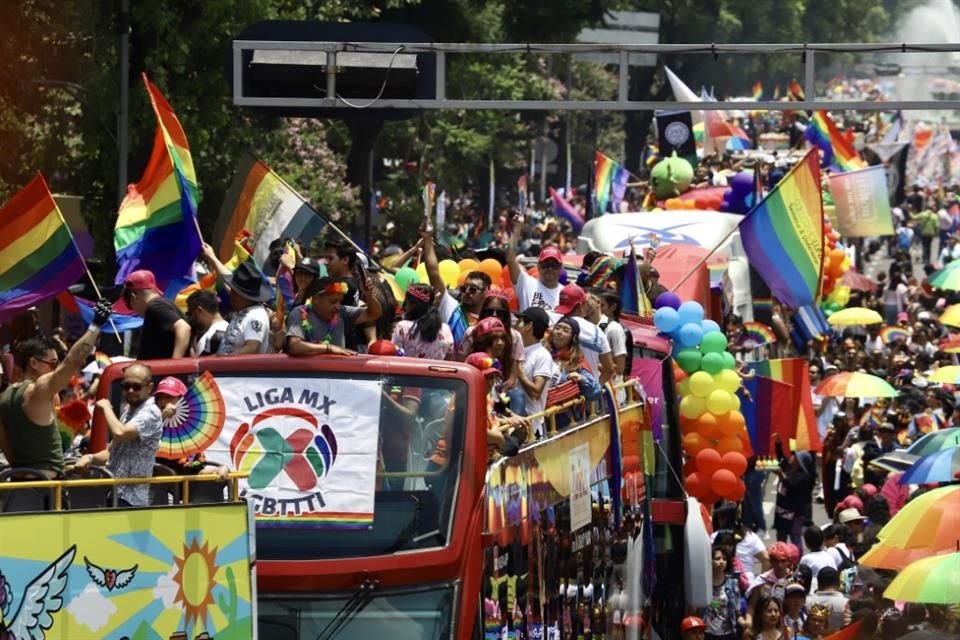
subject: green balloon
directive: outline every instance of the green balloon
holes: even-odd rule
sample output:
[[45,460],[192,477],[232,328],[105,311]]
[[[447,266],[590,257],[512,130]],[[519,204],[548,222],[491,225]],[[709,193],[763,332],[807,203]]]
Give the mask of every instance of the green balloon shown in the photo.
[[702,353],[720,353],[726,350],[727,344],[727,338],[722,332],[714,331],[704,335],[700,346]]
[[405,293],[410,285],[414,283],[419,283],[419,276],[414,269],[408,267],[400,268],[395,275],[395,279],[401,290]]
[[697,371],[701,368],[701,353],[695,349],[686,348],[680,351],[676,356],[676,360],[680,367],[687,373],[693,373]]
[[724,369],[724,360],[721,354],[713,352],[711,353],[707,353],[702,356],[701,366],[702,370],[712,375],[715,375]]
[[730,352],[725,351],[720,354],[723,360],[723,368],[725,369],[732,370],[736,368],[736,361],[734,357]]

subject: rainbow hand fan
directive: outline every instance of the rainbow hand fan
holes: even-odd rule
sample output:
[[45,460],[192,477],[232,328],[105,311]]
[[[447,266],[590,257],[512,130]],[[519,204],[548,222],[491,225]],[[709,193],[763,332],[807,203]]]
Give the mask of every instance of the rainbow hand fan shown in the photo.
[[880,329],[879,334],[883,342],[888,345],[893,343],[898,340],[905,342],[909,341],[910,335],[909,331],[901,327],[895,326],[885,326]]
[[157,457],[176,460],[203,452],[216,441],[225,423],[225,406],[223,398],[212,374],[208,371],[204,371],[189,388],[185,396],[178,401],[174,415],[165,422]]
[[112,359],[106,354],[100,351],[95,351],[95,361],[101,371],[105,370],[112,363]]
[[760,346],[777,342],[777,338],[771,327],[763,323],[757,322],[745,322],[743,325],[745,345]]

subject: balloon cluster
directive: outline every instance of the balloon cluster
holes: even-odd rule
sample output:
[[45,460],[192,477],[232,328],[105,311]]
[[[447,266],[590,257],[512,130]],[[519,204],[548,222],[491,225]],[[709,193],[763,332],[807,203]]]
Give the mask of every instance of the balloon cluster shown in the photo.
[[717,322],[704,318],[703,306],[694,301],[683,302],[673,293],[667,292],[656,298],[654,322],[658,330],[674,340],[673,356],[677,366],[678,390],[680,394],[680,425],[683,436],[683,448],[689,460],[684,467],[685,485],[688,493],[709,506],[721,498],[741,500],[746,490],[741,478],[747,467],[744,442],[747,437],[744,417],[740,410],[740,401],[736,393],[741,383],[733,355],[727,351],[727,339]]
[[840,235],[832,226],[828,220],[824,219],[824,250],[822,268],[822,291],[824,300],[821,306],[826,315],[830,315],[846,306],[849,301],[851,289],[840,282],[843,276],[850,268],[850,261],[842,245],[839,241]]
[[[512,310],[517,311],[517,300],[509,274],[509,269],[494,258],[488,258],[481,261],[466,257],[458,262],[448,259],[440,261],[438,266],[441,279],[447,288],[454,288],[463,284],[470,273],[477,271],[482,272],[489,276],[493,285],[498,287],[506,293]],[[397,271],[394,277],[399,289],[405,294],[411,284],[429,281],[425,264],[421,262],[415,269],[405,265]]]
[[722,202],[722,196],[718,194],[704,195],[694,195],[693,191],[688,191],[685,198],[669,198],[664,203],[664,208],[668,210],[682,210],[686,209],[697,210],[719,210]]
[[719,209],[720,211],[741,214],[745,214],[756,204],[755,199],[754,175],[752,171],[741,171],[734,176],[728,183],[729,187],[724,193]]

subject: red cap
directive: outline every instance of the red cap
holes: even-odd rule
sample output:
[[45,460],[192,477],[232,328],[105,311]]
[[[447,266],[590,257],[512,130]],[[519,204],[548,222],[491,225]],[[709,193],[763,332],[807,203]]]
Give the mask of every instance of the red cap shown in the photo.
[[177,378],[170,376],[164,378],[158,383],[153,395],[163,394],[175,397],[183,397],[187,392],[187,388],[183,382]]
[[474,331],[474,337],[479,337],[491,333],[498,332],[507,333],[504,325],[500,319],[492,316],[480,320],[475,326]]
[[[152,290],[162,295],[163,291],[157,287],[154,274],[148,270],[137,270],[130,273],[124,281],[123,291]],[[112,306],[115,311],[125,314],[132,314],[133,310],[128,306],[122,295]]]
[[706,629],[706,625],[702,618],[695,616],[688,616],[682,620],[681,627],[681,631],[684,633],[691,630],[698,629]]
[[554,260],[562,264],[563,262],[563,254],[559,248],[555,246],[549,246],[542,249],[539,255],[538,262],[542,263],[548,260]]
[[564,286],[561,291],[559,297],[559,305],[553,310],[558,314],[562,316],[570,314],[576,306],[582,303],[586,300],[586,295],[583,289],[577,285],[572,283]]

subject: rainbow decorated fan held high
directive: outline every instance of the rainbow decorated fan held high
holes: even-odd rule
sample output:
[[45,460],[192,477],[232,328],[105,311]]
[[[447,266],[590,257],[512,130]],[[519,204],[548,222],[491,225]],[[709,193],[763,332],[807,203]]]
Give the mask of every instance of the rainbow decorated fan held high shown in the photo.
[[101,371],[107,368],[112,363],[112,359],[106,353],[99,351],[95,351],[95,361]]
[[777,342],[777,338],[771,327],[763,323],[757,322],[743,322],[744,336],[744,343],[753,346],[760,346]]
[[880,329],[879,334],[883,342],[888,345],[898,340],[906,343],[910,337],[910,332],[902,327],[894,326],[885,326]]
[[186,395],[177,402],[176,411],[172,418],[165,422],[157,456],[161,458],[177,460],[203,452],[216,441],[225,423],[225,406],[223,398],[212,374],[205,370],[188,389]]

